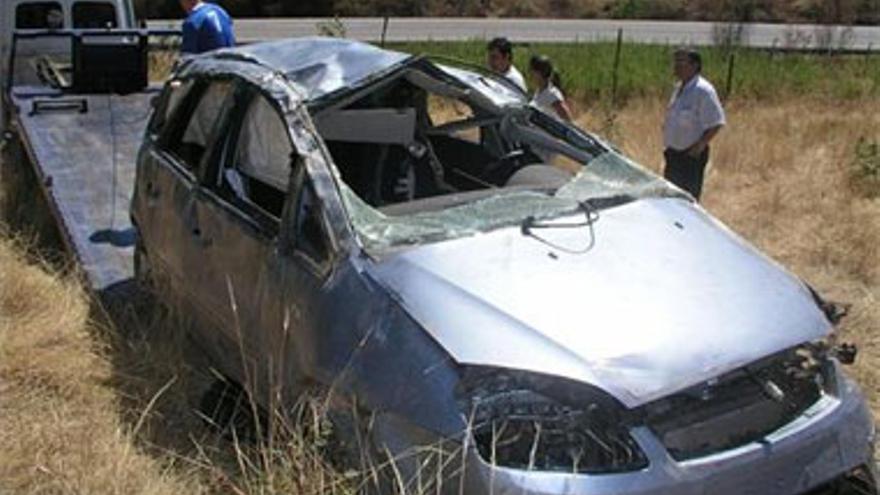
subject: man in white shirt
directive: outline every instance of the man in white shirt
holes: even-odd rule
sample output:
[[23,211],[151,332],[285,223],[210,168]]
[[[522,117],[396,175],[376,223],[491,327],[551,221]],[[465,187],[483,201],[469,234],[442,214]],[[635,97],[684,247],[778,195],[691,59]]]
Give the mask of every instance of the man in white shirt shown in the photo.
[[514,84],[524,92],[527,92],[525,80],[523,76],[520,72],[513,64],[513,47],[511,42],[505,38],[495,38],[487,45],[487,64],[490,69],[497,74],[505,78]]
[[702,61],[700,54],[694,50],[678,49],[674,56],[674,72],[679,81],[669,104],[664,125],[664,139],[666,167],[663,175],[670,181],[688,192],[699,200],[702,192],[704,172],[709,159],[709,145],[726,123],[725,114],[715,88],[701,75]]

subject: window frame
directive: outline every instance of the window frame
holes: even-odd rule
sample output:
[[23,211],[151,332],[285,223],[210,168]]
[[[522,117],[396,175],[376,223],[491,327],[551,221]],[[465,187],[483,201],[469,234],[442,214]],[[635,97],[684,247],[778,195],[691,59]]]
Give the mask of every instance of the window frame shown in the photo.
[[[191,113],[212,82],[231,81],[234,86],[231,103],[214,129],[210,138],[209,152],[203,156],[196,179],[198,193],[202,201],[210,201],[231,215],[238,224],[251,230],[268,242],[274,242],[280,255],[296,263],[315,277],[325,282],[329,279],[339,258],[340,246],[329,220],[325,199],[320,196],[303,157],[299,155],[296,146],[288,132],[292,152],[289,172],[290,176],[281,217],[277,219],[251,201],[246,201],[234,194],[223,193],[220,183],[221,171],[234,164],[238,149],[238,144],[247,111],[256,98],[263,97],[271,106],[276,116],[288,127],[288,121],[273,97],[250,82],[235,76],[221,76],[217,78],[196,79],[197,86],[193,87],[170,117],[157,142],[161,144],[161,149],[176,162],[181,160],[167,150],[167,143],[162,141],[170,134],[182,131],[186,124],[179,122],[176,116],[182,112]],[[309,188],[315,202],[322,237],[326,247],[326,256],[324,260],[316,260],[298,246],[299,233],[297,229],[301,202],[304,197],[305,188]],[[193,175],[190,171],[184,170],[189,175]]]
[[[194,183],[199,182],[201,177],[204,173],[206,160],[212,155],[212,150],[217,148],[216,143],[218,138],[222,137],[222,130],[225,126],[234,107],[236,88],[235,81],[230,78],[196,78],[180,80],[184,82],[191,80],[195,82],[193,86],[170,116],[166,124],[155,141],[155,149],[163,156],[163,161],[169,164],[190,181]],[[190,164],[176,151],[171,149],[171,143],[182,142],[186,130],[193,118],[196,109],[212,85],[226,82],[232,84],[232,91],[220,108],[220,112],[216,121],[206,137],[206,149],[196,164]],[[180,115],[188,115],[189,119],[176,118]]]
[[46,0],[42,1],[32,1],[22,2],[15,5],[12,22],[13,29],[25,31],[30,30],[43,30],[50,29],[47,22],[45,27],[19,27],[19,15],[21,9],[41,5],[46,7],[46,15],[50,9],[56,8],[61,12],[63,17],[62,28],[66,28],[68,25],[67,13],[62,1],[56,0]]
[[[298,263],[319,279],[326,281],[331,275],[339,257],[340,248],[331,227],[323,199],[318,193],[305,163],[300,158],[293,171],[291,186],[293,194],[287,208],[281,237],[282,247],[281,251],[284,256]],[[298,241],[301,236],[298,230],[301,205],[306,191],[310,192],[315,200],[322,236],[326,245],[327,254],[326,259],[322,261],[316,260],[298,247]]]
[[[287,121],[277,105],[271,97],[259,91],[252,91],[243,103],[240,116],[242,118],[236,120],[237,126],[233,138],[232,146],[228,151],[225,165],[229,168],[235,167],[237,170],[240,161],[242,148],[242,138],[248,123],[249,114],[255,105],[262,103],[267,105],[271,113],[271,118],[276,118],[276,123],[280,123],[283,130],[283,139],[285,139],[290,151],[287,155],[285,163],[286,171],[286,182],[282,192],[286,193],[289,191],[293,165],[297,160],[298,152],[289,135]],[[241,173],[270,187],[273,185],[260,178],[241,171]],[[280,212],[276,218],[280,220],[284,212]],[[259,205],[248,199],[255,206],[263,210]],[[267,211],[266,213],[275,217],[272,213]]]
[[[219,134],[219,141],[214,147],[214,152],[206,157],[209,161],[204,168],[200,183],[205,195],[225,210],[231,213],[268,240],[280,239],[282,232],[282,226],[291,202],[292,186],[292,179],[289,181],[287,190],[283,191],[284,204],[280,217],[276,217],[255,203],[232,192],[225,191],[221,183],[221,173],[235,164],[240,136],[244,125],[244,121],[251,104],[259,97],[265,98],[272,107],[277,117],[283,121],[286,128],[286,122],[273,99],[245,81],[237,81],[234,107],[229,113],[225,123]],[[292,178],[294,162],[293,157],[296,153],[295,145],[290,141],[292,152],[289,174]]]
[[117,7],[117,3],[109,0],[84,0],[73,2],[71,6],[70,24],[73,29],[106,29],[106,26],[96,27],[85,27],[77,26],[77,8],[84,5],[95,6],[99,4],[110,7],[113,12],[113,21],[114,25],[110,29],[118,29],[121,25],[121,18],[120,13]]
[[[149,122],[147,126],[147,136],[152,142],[157,144],[168,127],[174,125],[176,114],[193,92],[198,90],[198,82],[194,79],[177,79],[176,78],[168,81],[159,95],[155,96],[155,102],[152,114]],[[168,113],[172,97],[172,93],[178,90],[186,92],[181,97],[176,106]],[[172,88],[177,85],[182,87],[178,89]],[[191,86],[188,88],[182,88],[187,85]]]

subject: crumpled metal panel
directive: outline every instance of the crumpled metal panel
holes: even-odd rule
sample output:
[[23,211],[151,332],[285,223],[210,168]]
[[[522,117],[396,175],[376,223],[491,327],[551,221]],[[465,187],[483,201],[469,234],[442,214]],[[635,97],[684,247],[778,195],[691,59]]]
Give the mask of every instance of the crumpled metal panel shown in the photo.
[[210,58],[248,59],[282,73],[304,90],[304,99],[311,101],[333,92],[359,85],[378,74],[404,62],[413,57],[406,54],[380,49],[368,44],[343,39],[314,37],[255,44],[242,47],[214,52]]
[[[174,78],[184,80],[191,77],[236,77],[252,83],[270,95],[277,102],[286,107],[291,105],[291,84],[277,73],[266,68],[247,61],[216,59],[204,56],[186,59],[174,74]],[[294,93],[293,103],[299,103],[300,95]]]
[[496,80],[476,72],[443,65],[437,65],[441,70],[458,81],[477,91],[498,107],[515,106],[528,104],[529,98],[525,93],[516,90],[512,87],[504,84]]
[[480,236],[418,247],[392,256],[375,266],[375,276],[394,292],[413,317],[461,363],[528,370],[587,382],[608,390],[628,406],[635,407],[712,378],[782,350],[825,336],[831,327],[802,283],[743,243],[689,201],[667,199],[645,199],[602,212],[592,228],[545,230],[527,237],[517,228],[504,229]]
[[872,461],[869,453],[852,446],[861,445],[873,437],[871,418],[861,394],[848,382],[840,400],[830,400],[820,412],[799,419],[793,427],[760,443],[755,443],[731,452],[689,463],[678,463],[671,459],[649,431],[639,428],[634,434],[653,461],[647,469],[633,473],[578,476],[555,473],[532,472],[494,467],[473,455],[467,456],[465,490],[451,489],[443,493],[484,493],[530,495],[588,494],[610,495],[801,495],[846,472]]

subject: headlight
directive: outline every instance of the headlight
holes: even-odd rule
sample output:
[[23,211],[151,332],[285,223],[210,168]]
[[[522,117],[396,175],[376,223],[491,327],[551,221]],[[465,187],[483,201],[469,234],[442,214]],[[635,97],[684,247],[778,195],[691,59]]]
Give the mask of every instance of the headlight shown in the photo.
[[587,474],[613,473],[640,470],[648,466],[646,457],[621,420],[622,407],[608,395],[592,387],[558,378],[508,371],[470,369],[459,386],[459,402],[470,426],[472,439],[482,459],[489,464],[516,469]]

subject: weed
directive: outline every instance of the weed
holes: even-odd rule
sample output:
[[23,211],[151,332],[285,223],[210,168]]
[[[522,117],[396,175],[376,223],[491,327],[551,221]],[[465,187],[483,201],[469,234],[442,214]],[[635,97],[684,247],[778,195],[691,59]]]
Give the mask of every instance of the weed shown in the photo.
[[854,157],[851,171],[854,188],[866,196],[871,198],[880,197],[880,140],[861,137],[856,144],[854,152]]

